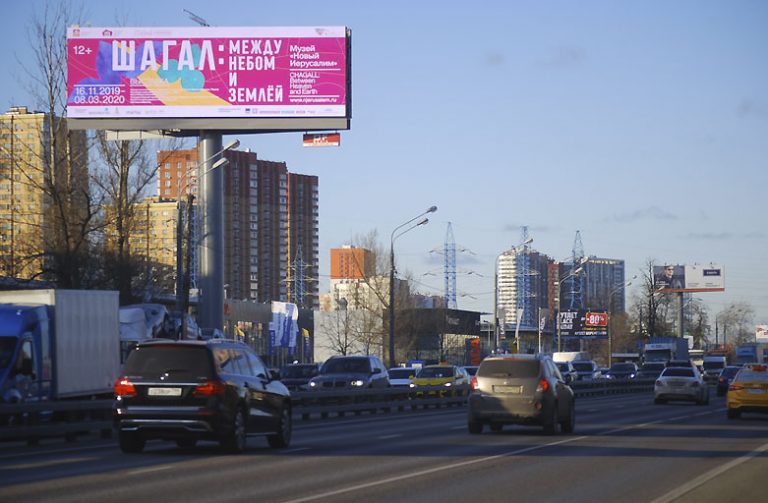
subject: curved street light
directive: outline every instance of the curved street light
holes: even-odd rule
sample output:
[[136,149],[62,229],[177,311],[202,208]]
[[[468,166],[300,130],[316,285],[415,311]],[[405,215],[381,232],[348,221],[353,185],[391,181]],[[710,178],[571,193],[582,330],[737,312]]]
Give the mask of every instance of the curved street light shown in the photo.
[[394,242],[397,238],[417,227],[428,223],[428,218],[424,218],[415,224],[398,233],[396,232],[428,214],[437,211],[437,206],[431,206],[424,212],[396,227],[391,233],[390,248],[390,267],[389,290],[389,368],[395,367],[396,363],[395,358],[395,302],[394,285],[395,271]]
[[[609,292],[608,298],[609,320],[609,324],[612,317],[612,298],[615,293],[628,287],[632,285],[633,280],[637,278],[637,275],[633,275],[631,279],[621,285],[614,288]],[[608,353],[607,357],[608,367],[610,367],[612,363],[612,333],[610,325],[608,328]]]

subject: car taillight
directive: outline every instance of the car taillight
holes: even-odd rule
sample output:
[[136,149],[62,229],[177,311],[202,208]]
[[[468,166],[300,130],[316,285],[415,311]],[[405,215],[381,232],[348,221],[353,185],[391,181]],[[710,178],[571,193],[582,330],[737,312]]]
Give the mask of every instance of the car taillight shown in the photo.
[[656,380],[655,383],[656,386],[663,386],[664,384],[662,380]]
[[536,391],[537,392],[543,393],[548,391],[549,387],[549,382],[545,379],[541,379],[538,384]]
[[121,397],[130,397],[136,395],[136,390],[133,384],[126,378],[121,378],[116,381],[114,385],[114,395]]
[[718,379],[719,383],[723,383],[726,382],[726,379],[722,377],[721,377]]
[[208,396],[223,395],[225,391],[226,387],[224,383],[220,381],[207,381],[197,386],[193,392],[193,396]]
[[470,389],[471,391],[475,391],[477,388],[478,384],[477,377],[475,376],[473,376],[470,381]]
[[739,391],[744,389],[743,386],[734,384],[731,384],[728,389],[728,391]]

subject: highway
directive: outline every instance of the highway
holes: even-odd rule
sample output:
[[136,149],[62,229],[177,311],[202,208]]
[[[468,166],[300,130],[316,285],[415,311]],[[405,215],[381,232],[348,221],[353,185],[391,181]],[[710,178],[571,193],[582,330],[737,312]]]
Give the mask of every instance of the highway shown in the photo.
[[257,502],[470,502],[549,501],[565,502],[766,501],[762,477],[768,472],[768,416],[746,414],[739,420],[726,420],[724,398],[713,396],[708,406],[679,403],[654,406],[651,392],[578,399],[576,432],[546,437],[539,428],[512,426],[499,433],[467,434],[465,408],[457,407],[295,422],[294,438],[290,448],[272,451],[261,437],[250,437],[245,455],[224,455],[214,443],[201,443],[196,449],[182,450],[170,443],[150,442],[142,455],[121,454],[114,439],[86,438],[73,443],[50,439],[33,448],[19,443],[0,443],[0,501],[113,502],[120,501]]

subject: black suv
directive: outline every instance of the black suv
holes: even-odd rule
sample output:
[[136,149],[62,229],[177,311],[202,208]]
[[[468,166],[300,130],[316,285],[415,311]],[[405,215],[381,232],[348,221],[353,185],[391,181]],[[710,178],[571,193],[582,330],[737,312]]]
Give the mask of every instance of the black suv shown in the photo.
[[310,379],[318,374],[320,365],[316,363],[296,363],[283,366],[280,370],[280,381],[292,391],[303,391],[307,390]]
[[291,403],[289,390],[270,373],[261,360],[250,347],[238,342],[218,339],[205,341],[151,341],[139,344],[131,353],[123,366],[122,375],[115,383],[115,401],[113,413],[121,450],[128,453],[141,452],[148,438],[175,441],[179,447],[192,448],[198,440],[217,440],[225,450],[238,454],[245,449],[247,435],[266,435],[269,445],[276,448],[289,446],[292,430]]
[[310,390],[324,390],[328,391],[335,390],[370,388],[385,388],[390,386],[388,371],[378,357],[370,356],[334,356],[328,359],[322,366],[318,375],[312,378],[308,385]]

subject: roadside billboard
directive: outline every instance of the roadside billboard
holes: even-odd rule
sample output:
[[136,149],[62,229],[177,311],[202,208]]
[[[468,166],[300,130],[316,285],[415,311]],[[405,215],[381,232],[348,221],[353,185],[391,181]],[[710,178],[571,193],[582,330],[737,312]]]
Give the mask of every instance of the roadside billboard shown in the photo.
[[764,343],[768,342],[768,325],[756,325],[756,339],[755,337],[756,342],[760,342]]
[[608,338],[608,312],[602,311],[576,310],[578,311],[564,311],[559,313],[559,328],[561,337],[595,338]]
[[297,123],[325,125],[327,129],[347,129],[350,116],[350,68],[351,32],[345,27],[111,27],[105,28],[69,27],[67,35],[68,56],[67,113],[75,128],[87,124],[100,124],[95,128],[126,129],[161,129],[169,125],[174,128],[227,129],[283,129],[277,126],[293,119],[296,129],[305,129]]
[[717,292],[724,291],[724,272],[721,266],[712,264],[708,265],[667,265],[653,267],[655,283],[662,293],[685,292]]

